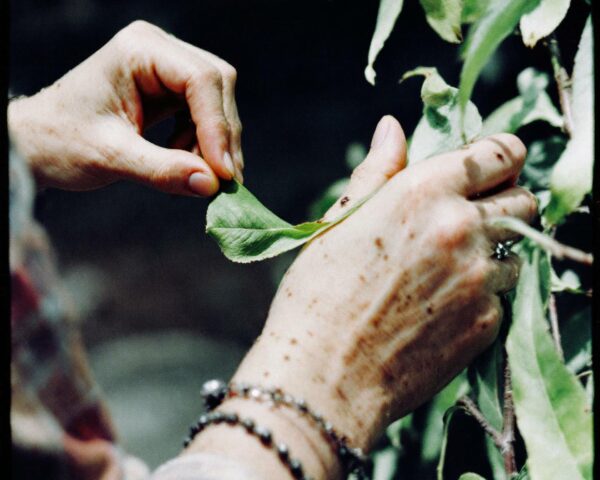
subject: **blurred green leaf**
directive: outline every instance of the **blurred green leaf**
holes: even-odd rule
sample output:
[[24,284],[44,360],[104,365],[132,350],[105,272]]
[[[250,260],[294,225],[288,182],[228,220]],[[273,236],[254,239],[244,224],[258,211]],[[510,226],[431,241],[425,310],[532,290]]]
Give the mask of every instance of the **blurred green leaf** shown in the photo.
[[462,474],[459,478],[459,480],[486,480],[486,479],[478,474],[470,472]]
[[529,13],[523,16],[520,21],[520,28],[522,37],[525,44],[529,47],[534,47],[539,40],[551,34],[559,25],[565,17],[570,4],[570,0],[541,0],[539,5]]
[[396,474],[399,451],[391,445],[386,448],[376,452],[373,456],[373,474],[372,476],[373,480],[392,480],[396,478]]
[[317,220],[323,217],[329,209],[341,196],[345,190],[349,182],[349,178],[344,178],[336,181],[327,188],[318,199],[313,202],[309,207],[309,218],[312,220]]
[[562,127],[563,121],[561,116],[552,103],[551,99],[545,91],[548,85],[548,76],[544,73],[528,67],[518,75],[517,84],[520,95],[502,105],[488,116],[483,124],[482,133],[485,136],[501,132],[514,133],[520,128],[535,121],[545,121],[556,127]]
[[491,0],[463,0],[463,8],[461,21],[466,24],[473,23],[477,21],[485,12],[488,7]]
[[562,319],[561,324],[561,340],[566,366],[572,373],[576,374],[580,372],[585,368],[590,366],[592,361],[592,327],[591,306],[587,307],[571,315],[570,318]]
[[367,149],[362,143],[358,142],[352,142],[347,146],[345,155],[345,159],[347,167],[352,171],[364,160],[368,153]]
[[502,430],[503,420],[502,408],[500,398],[499,383],[502,373],[501,369],[502,361],[502,347],[499,341],[495,341],[488,349],[475,359],[469,368],[469,378],[470,378],[475,400],[480,410],[492,426],[497,430]]
[[462,0],[419,0],[426,14],[426,19],[429,24],[438,34],[441,38],[451,43],[459,43],[462,41],[461,18],[463,7]]
[[[485,12],[471,28],[469,32],[463,53],[464,62],[461,74],[458,98],[458,103],[464,115],[476,81],[481,71],[491,56],[503,40],[513,32],[522,15],[530,11],[538,5],[540,0],[491,0]],[[462,126],[466,126],[466,114],[462,119]]]
[[[416,76],[425,76],[421,91],[421,97],[424,104],[423,115],[412,136],[408,154],[409,163],[415,163],[440,153],[453,150],[464,144],[462,133],[459,127],[460,121],[460,110],[457,103],[458,90],[448,85],[433,67],[419,67],[404,74],[401,81]],[[467,141],[473,140],[481,132],[481,118],[477,109],[470,101],[465,116],[465,126]]]
[[581,38],[574,65],[571,109],[573,118],[574,130],[565,150],[552,172],[550,181],[551,185],[552,197],[550,203],[544,213],[546,221],[553,225],[560,223],[566,215],[574,211],[581,203],[585,195],[591,190],[593,170],[594,106],[594,80],[592,60],[593,48],[591,18],[588,18]]
[[525,239],[521,257],[523,262],[513,305],[513,318],[506,344],[512,377],[513,395],[518,427],[527,448],[529,474],[533,480],[545,480],[550,478],[591,479],[592,471],[592,418],[586,403],[585,393],[580,383],[567,369],[558,356],[549,333],[543,307],[544,301],[541,294],[540,261],[541,251]]
[[469,389],[466,373],[466,371],[463,371],[432,399],[427,415],[422,435],[422,442],[421,457],[424,462],[432,462],[437,460],[441,449],[444,426],[444,415],[447,410],[456,403],[459,398],[467,393]]
[[[496,430],[501,431],[503,424],[503,416],[501,402],[500,382],[502,381],[502,344],[498,338],[489,348],[476,358],[474,362],[469,366],[468,374],[475,401],[483,415]],[[492,440],[487,435],[485,439],[489,462],[495,480],[506,480],[506,475],[502,456]]]
[[461,408],[457,406],[453,406],[446,411],[443,417],[443,424],[444,426],[443,431],[442,442],[438,464],[437,469],[437,480],[443,480],[443,473],[444,467],[446,460],[446,452],[448,441],[448,436],[449,426],[455,413]]
[[529,474],[527,469],[527,465],[524,465],[521,469],[517,475],[513,480],[528,480],[530,479]]
[[401,440],[401,436],[403,431],[412,429],[413,425],[413,413],[411,413],[397,420],[388,426],[386,430],[386,434],[389,439],[391,443],[396,449],[402,449]]
[[263,205],[243,186],[237,182],[233,181],[226,184],[221,191],[211,203],[207,211],[207,221],[206,230],[209,235],[216,240],[224,255],[233,262],[246,263],[270,258],[297,247],[307,242],[319,234],[343,220],[356,210],[364,202],[359,202],[336,219],[330,222],[306,222],[294,226],[286,222],[274,214]]
[[[544,139],[532,142],[528,148],[527,157],[522,171],[520,177],[520,182],[529,189],[536,190],[548,189],[550,185],[550,173],[552,168],[564,150],[567,142],[563,136],[555,135]],[[542,205],[540,205],[540,210],[543,210]]]
[[391,33],[395,23],[403,7],[403,0],[380,0],[380,2],[375,29],[368,52],[368,64],[364,72],[367,81],[373,85],[375,84],[376,73],[373,67],[375,61],[385,42]]
[[578,276],[574,271],[570,270],[565,270],[559,278],[554,270],[552,270],[551,277],[551,286],[552,292],[560,292],[579,293],[583,293],[581,289],[581,284],[580,280]]

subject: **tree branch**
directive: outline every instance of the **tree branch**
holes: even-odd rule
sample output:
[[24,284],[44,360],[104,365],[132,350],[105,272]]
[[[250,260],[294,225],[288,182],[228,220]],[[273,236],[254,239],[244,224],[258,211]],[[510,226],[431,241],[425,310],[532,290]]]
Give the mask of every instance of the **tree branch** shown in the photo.
[[479,409],[473,400],[467,396],[463,396],[457,402],[479,423],[482,428],[492,439],[497,448],[501,449],[503,439],[502,438],[502,434],[491,425],[487,419]]
[[564,362],[564,354],[561,343],[561,337],[559,328],[557,308],[556,305],[556,298],[554,294],[550,294],[548,308],[549,306],[549,313],[552,335],[554,342],[556,350],[562,362]]
[[571,109],[571,80],[566,70],[562,65],[562,61],[561,54],[556,35],[553,34],[544,42],[550,53],[553,72],[558,91],[559,101],[564,121],[564,129],[568,136],[573,137],[574,127]]
[[504,459],[504,464],[505,470],[509,478],[518,473],[516,464],[514,447],[515,433],[514,428],[515,420],[515,416],[512,392],[512,386],[510,369],[508,360],[505,354],[504,382],[503,423],[503,429],[501,437],[501,444],[500,449]]

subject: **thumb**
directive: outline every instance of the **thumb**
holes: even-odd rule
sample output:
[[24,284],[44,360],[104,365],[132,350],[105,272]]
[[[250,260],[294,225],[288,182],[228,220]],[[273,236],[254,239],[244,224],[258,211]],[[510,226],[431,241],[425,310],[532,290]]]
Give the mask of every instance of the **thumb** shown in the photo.
[[324,217],[326,221],[335,218],[386,183],[393,176],[406,166],[406,139],[399,122],[392,116],[386,115],[379,121],[372,139],[370,151],[365,159],[352,173],[349,184],[340,198],[329,210]]
[[150,142],[134,132],[125,134],[118,160],[119,177],[139,182],[161,191],[172,194],[210,196],[216,193],[219,188],[219,181],[211,168],[204,159],[197,154],[185,150],[162,148]]

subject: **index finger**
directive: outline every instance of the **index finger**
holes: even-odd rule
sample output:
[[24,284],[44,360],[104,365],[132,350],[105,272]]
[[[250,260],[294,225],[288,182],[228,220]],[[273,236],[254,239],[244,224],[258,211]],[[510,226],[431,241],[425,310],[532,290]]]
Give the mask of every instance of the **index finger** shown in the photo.
[[[145,93],[156,95],[165,89],[185,97],[193,121],[196,126],[196,132],[203,157],[218,176],[229,181],[235,173],[230,152],[230,127],[224,110],[223,91],[223,79],[219,70],[207,60],[190,49],[183,48],[168,34],[157,27],[141,22],[136,22],[136,44],[132,61],[133,71],[137,84]],[[139,41],[142,36],[143,43]]]

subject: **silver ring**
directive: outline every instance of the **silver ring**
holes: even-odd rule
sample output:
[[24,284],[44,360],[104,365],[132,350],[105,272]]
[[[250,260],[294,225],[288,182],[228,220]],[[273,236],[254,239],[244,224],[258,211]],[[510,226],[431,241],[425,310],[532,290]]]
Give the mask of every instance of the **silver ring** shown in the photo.
[[511,252],[510,248],[514,242],[510,241],[504,242],[498,242],[495,247],[492,256],[494,258],[501,261],[509,256]]

